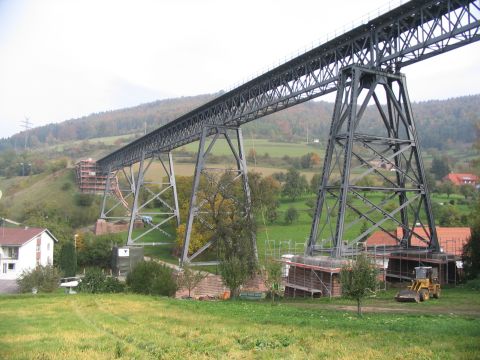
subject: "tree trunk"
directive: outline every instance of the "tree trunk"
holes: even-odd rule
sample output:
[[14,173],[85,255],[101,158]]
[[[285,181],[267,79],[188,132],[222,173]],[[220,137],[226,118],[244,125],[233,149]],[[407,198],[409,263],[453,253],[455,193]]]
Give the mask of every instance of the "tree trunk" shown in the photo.
[[357,299],[357,313],[359,317],[362,317],[361,303],[361,299]]

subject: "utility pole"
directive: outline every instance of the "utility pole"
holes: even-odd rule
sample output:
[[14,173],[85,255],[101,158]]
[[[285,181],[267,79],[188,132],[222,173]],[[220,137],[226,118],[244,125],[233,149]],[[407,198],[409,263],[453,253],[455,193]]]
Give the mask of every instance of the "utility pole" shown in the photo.
[[32,124],[27,116],[26,118],[25,116],[25,120],[21,121],[21,127],[23,127],[25,134],[25,138],[24,149],[26,152],[28,141],[28,129],[29,131],[32,127]]

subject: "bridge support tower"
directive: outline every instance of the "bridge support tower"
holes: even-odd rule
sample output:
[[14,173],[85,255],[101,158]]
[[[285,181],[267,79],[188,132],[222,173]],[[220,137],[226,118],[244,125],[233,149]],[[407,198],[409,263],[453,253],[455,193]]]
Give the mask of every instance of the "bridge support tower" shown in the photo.
[[431,251],[438,251],[439,247],[420,147],[404,75],[356,66],[349,66],[341,71],[333,116],[324,163],[321,184],[318,194],[310,236],[305,251],[305,255],[315,255],[327,247],[329,255],[338,258],[348,255],[375,230],[381,231],[398,245],[409,248],[419,241],[426,244]]

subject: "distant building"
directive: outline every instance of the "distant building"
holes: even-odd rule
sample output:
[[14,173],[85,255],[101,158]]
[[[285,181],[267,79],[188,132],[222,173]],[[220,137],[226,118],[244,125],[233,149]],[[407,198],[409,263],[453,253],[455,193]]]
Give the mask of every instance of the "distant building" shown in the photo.
[[[76,172],[76,182],[79,188],[80,192],[85,193],[102,194],[105,190],[107,179],[107,175],[102,173],[101,172],[95,161],[90,158],[89,159],[81,160],[75,164]],[[113,188],[117,184],[111,184]],[[114,177],[111,182],[116,181]]]
[[444,181],[449,181],[458,186],[465,185],[465,184],[475,186],[478,184],[478,178],[476,175],[469,173],[450,173],[443,178]]
[[7,279],[11,280],[16,279],[21,275],[23,271],[34,269],[38,265],[44,266],[53,264],[53,252],[54,244],[59,241],[52,235],[48,229],[34,228],[0,228],[0,279]]
[[[471,229],[468,227],[436,227],[438,240],[440,247],[445,253],[453,255],[457,257],[461,257],[463,253],[463,248],[471,235]],[[402,234],[402,228],[398,227],[396,231],[392,232],[392,236],[382,231],[374,232],[366,241],[366,246],[368,247],[379,246],[377,247],[386,246],[394,246],[398,244],[394,237],[401,238]],[[426,247],[427,245],[416,236],[412,236],[411,245],[417,247]],[[414,231],[421,236],[426,238],[427,235],[424,229],[419,227],[415,227]]]

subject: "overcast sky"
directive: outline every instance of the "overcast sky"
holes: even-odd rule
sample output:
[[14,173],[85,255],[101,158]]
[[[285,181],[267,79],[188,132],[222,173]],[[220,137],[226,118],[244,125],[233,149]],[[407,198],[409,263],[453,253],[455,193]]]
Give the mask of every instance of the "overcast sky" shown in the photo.
[[[21,130],[21,123],[27,116],[34,126],[80,117],[91,113],[127,107],[164,98],[209,93],[225,90],[282,61],[302,49],[309,48],[330,33],[359,20],[363,15],[389,5],[385,0],[350,0],[331,2],[316,0],[245,0],[239,1],[217,0],[130,0],[0,0],[0,137],[5,137]],[[403,69],[407,79],[412,100],[442,99],[480,92],[480,44],[476,43]]]

